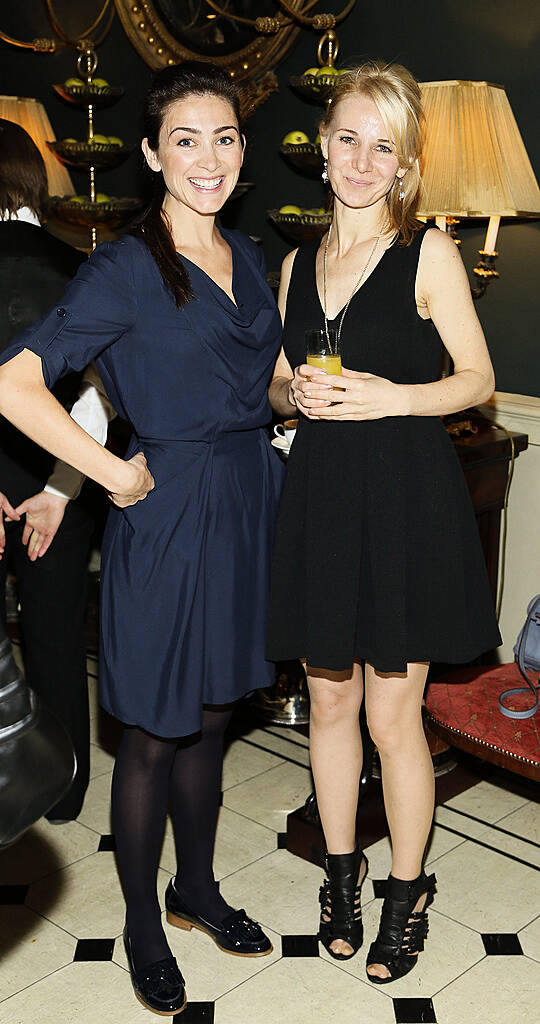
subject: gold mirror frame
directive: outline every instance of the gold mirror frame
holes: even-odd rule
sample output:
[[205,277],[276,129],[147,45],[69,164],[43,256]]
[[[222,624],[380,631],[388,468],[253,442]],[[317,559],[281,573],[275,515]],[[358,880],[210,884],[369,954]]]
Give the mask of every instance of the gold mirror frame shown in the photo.
[[[170,33],[152,0],[115,0],[116,10],[127,36],[144,61],[154,70],[158,70],[169,64],[179,63],[189,59],[209,59],[186,48]],[[301,30],[299,25],[291,24],[290,22],[271,35],[256,35],[251,43],[234,53],[223,56],[212,57],[213,62],[227,69],[233,78],[239,82],[252,79],[262,75],[282,60]],[[287,0],[290,11],[300,11],[306,0]]]

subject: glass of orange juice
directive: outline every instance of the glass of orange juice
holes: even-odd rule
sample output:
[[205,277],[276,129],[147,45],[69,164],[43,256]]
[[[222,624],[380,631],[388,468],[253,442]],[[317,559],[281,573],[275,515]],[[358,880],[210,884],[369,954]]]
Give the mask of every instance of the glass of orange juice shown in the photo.
[[340,347],[338,333],[334,328],[309,330],[305,333],[306,348],[306,364],[325,370],[328,374],[341,375],[342,369]]

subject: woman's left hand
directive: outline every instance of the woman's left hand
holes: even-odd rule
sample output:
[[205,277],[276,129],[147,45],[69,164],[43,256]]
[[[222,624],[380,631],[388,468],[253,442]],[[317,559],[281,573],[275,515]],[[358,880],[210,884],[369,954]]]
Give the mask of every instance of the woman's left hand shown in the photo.
[[[325,408],[309,409],[309,418],[316,419],[368,420],[408,415],[407,394],[406,387],[372,374],[359,372],[343,368],[342,375],[332,375],[319,371],[313,374],[313,368],[309,368],[314,377],[301,386],[306,399],[325,399],[329,403]],[[329,385],[334,389],[329,393]]]

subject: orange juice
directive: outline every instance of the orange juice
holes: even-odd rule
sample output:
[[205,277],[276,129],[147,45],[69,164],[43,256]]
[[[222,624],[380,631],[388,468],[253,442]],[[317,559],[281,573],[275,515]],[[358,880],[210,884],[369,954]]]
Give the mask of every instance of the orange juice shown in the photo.
[[320,368],[333,375],[341,375],[342,372],[341,355],[307,355],[306,360],[307,364],[313,366]]

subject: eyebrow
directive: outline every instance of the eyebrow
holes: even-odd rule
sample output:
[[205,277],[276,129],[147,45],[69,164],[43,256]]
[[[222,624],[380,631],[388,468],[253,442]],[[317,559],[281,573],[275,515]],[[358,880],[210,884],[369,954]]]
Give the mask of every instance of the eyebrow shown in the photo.
[[[191,134],[201,134],[201,130],[196,128],[183,126],[178,126],[169,131],[169,138],[174,132],[179,131],[184,131]],[[220,133],[226,130],[233,130],[238,132],[238,128],[234,125],[226,125],[214,129],[213,134],[215,135]]]
[[[347,132],[350,134],[358,135],[359,133],[354,130],[355,129],[345,128],[337,128],[339,129],[335,129],[339,132]],[[390,140],[388,139],[384,139],[380,138],[376,141],[383,143],[386,143],[391,144]]]

